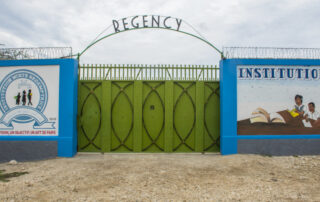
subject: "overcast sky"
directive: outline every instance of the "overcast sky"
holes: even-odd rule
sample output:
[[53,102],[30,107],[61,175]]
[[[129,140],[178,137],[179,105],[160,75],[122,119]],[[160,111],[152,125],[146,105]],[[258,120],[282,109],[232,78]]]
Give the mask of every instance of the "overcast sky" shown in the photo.
[[[0,11],[0,44],[6,44],[0,47],[38,47],[67,46],[73,48],[73,54],[81,51],[103,30],[111,24],[113,19],[120,19],[127,16],[153,14],[180,18],[188,22],[212,43],[220,49],[224,46],[256,46],[279,47],[319,47],[320,41],[320,0],[244,0],[240,1],[232,0],[151,0],[73,0],[55,1],[33,0],[24,1],[20,0],[1,0]],[[151,30],[137,30],[118,34],[104,40],[87,51],[81,58],[81,63],[145,64],[218,64],[219,54],[212,48],[200,40],[180,33],[164,30]],[[109,29],[105,34],[112,33],[114,29]]]

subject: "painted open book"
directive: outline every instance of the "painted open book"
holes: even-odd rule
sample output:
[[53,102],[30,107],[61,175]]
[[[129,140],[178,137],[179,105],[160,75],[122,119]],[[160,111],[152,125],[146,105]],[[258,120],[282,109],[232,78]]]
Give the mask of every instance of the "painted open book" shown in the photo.
[[250,123],[286,123],[286,122],[284,118],[281,114],[276,112],[274,113],[269,113],[265,110],[262,108],[258,108],[252,112],[250,119]]
[[293,110],[292,111],[288,110],[283,110],[281,111],[268,113],[265,109],[261,108],[256,108],[258,109],[254,110],[248,118],[237,122],[238,134],[241,135],[272,135],[307,134],[320,134],[320,122],[314,121],[315,120],[306,121],[303,116],[299,116],[299,114]]

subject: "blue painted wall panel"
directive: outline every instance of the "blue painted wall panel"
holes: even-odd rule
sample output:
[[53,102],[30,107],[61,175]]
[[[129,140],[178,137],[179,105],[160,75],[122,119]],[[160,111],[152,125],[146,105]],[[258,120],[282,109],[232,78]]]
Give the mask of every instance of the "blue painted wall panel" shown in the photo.
[[0,61],[0,74],[1,72],[1,67],[16,66],[35,66],[56,65],[60,65],[59,100],[59,125],[58,136],[0,136],[0,141],[58,141],[58,156],[63,157],[71,157],[75,155],[77,151],[77,130],[76,126],[77,112],[77,92],[78,78],[77,74],[78,70],[78,61],[73,59],[43,59],[41,60],[4,60]]
[[301,135],[237,135],[237,65],[268,65],[299,66],[320,66],[320,60],[300,59],[226,59],[220,61],[220,81],[221,95],[220,99],[221,111],[221,153],[224,155],[229,154],[233,154],[237,153],[237,143],[238,139],[304,139],[319,139],[320,135],[307,135],[309,134]]

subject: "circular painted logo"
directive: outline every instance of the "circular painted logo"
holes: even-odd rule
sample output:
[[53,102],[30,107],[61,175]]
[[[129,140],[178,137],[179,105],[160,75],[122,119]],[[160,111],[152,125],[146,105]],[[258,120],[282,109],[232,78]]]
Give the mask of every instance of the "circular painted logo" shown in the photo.
[[[39,112],[39,113],[43,113],[46,107],[48,98],[48,92],[46,84],[40,76],[34,72],[29,70],[18,70],[14,71],[9,74],[1,81],[0,86],[0,110],[5,114],[9,111],[13,109],[30,108]],[[19,123],[26,123],[31,121],[35,118],[27,114],[17,114],[13,120]]]

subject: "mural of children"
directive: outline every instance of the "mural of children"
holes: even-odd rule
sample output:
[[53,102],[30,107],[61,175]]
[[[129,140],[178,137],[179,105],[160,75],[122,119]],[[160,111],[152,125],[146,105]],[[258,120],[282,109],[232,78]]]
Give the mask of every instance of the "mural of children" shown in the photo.
[[295,97],[295,103],[296,103],[294,107],[294,111],[297,113],[301,116],[303,116],[305,112],[305,106],[301,103],[303,103],[303,96],[297,94]]
[[16,105],[20,105],[20,102],[21,96],[19,92],[17,96],[15,96],[16,101]]
[[25,106],[26,104],[26,92],[24,89],[22,97],[22,105]]
[[31,105],[33,105],[31,99],[32,101],[32,94],[31,89],[29,89],[27,97],[28,97],[28,106]]

